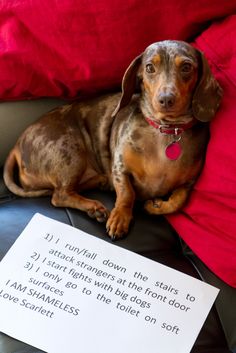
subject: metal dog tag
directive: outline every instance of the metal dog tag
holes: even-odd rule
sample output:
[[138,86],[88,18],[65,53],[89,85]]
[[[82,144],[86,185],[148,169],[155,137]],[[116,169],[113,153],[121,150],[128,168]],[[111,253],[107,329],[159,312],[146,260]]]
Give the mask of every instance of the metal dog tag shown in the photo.
[[168,159],[173,160],[177,160],[181,154],[182,151],[180,143],[178,141],[174,141],[167,146],[165,150],[165,153]]

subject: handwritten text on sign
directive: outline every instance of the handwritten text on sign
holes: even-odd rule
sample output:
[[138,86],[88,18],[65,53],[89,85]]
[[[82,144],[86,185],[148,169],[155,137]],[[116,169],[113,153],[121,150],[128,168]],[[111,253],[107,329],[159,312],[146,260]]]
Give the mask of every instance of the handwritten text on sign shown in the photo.
[[192,346],[218,293],[217,289],[184,274],[82,232],[69,226],[37,214],[32,219],[0,264],[0,331],[50,353],[117,353],[123,351],[141,353],[174,353],[189,353]]

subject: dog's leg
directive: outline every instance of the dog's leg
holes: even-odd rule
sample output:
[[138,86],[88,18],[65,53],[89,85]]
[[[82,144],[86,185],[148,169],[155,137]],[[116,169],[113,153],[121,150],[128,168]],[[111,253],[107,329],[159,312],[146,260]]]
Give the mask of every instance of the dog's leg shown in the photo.
[[191,189],[187,186],[183,186],[174,190],[173,192],[167,201],[163,201],[163,200],[158,198],[153,200],[148,200],[145,204],[145,209],[148,213],[153,214],[159,215],[162,214],[168,214],[173,213],[177,211],[184,206],[185,203],[188,197],[190,190]]
[[73,191],[66,189],[55,189],[52,196],[52,204],[57,207],[67,207],[81,210],[87,212],[88,215],[92,218],[96,218],[96,220],[100,222],[104,222],[107,220],[109,213],[108,209],[100,202],[96,200],[86,199],[88,198],[83,197],[74,191]]
[[100,174],[95,176],[90,178],[90,179],[83,183],[79,185],[79,190],[82,191],[89,190],[93,189],[98,188],[102,190],[104,190],[108,188],[108,178],[106,175]]
[[133,189],[128,176],[124,175],[119,176],[119,181],[114,179],[114,186],[116,193],[116,201],[115,206],[111,212],[106,225],[108,235],[113,239],[120,238],[125,235],[128,231],[129,227],[132,217],[133,206],[135,198],[135,193]]

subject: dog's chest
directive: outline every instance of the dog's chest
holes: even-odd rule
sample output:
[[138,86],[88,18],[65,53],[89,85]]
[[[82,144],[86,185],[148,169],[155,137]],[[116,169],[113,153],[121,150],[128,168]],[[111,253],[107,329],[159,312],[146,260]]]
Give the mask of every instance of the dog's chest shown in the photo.
[[133,185],[139,198],[144,199],[160,196],[164,196],[177,187],[192,181],[195,178],[199,171],[201,166],[201,160],[200,155],[196,155],[195,150],[197,149],[191,149],[186,138],[182,138],[178,143],[176,151],[171,150],[173,141],[171,138],[159,136],[156,138],[149,136],[149,138],[141,139],[138,141],[124,145],[123,154],[124,167],[131,176]]

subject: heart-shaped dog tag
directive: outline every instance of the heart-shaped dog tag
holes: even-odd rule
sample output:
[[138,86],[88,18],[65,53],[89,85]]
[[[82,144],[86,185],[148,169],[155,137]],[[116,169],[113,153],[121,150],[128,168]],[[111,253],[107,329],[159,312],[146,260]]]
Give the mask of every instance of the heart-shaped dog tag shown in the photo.
[[166,146],[165,153],[168,159],[173,160],[177,160],[181,154],[182,151],[181,146],[179,143],[180,142],[174,142],[170,143],[167,147]]

